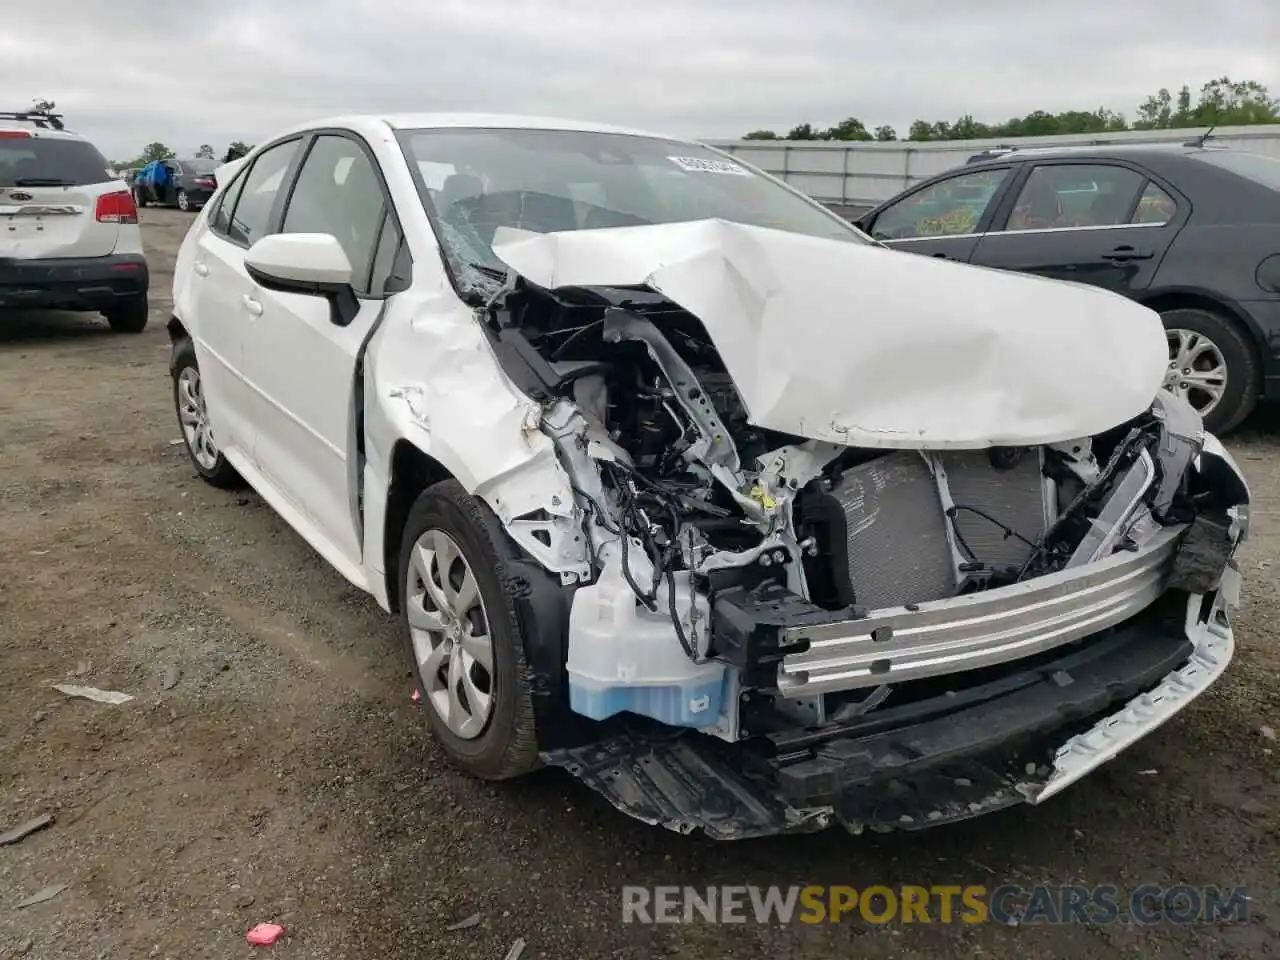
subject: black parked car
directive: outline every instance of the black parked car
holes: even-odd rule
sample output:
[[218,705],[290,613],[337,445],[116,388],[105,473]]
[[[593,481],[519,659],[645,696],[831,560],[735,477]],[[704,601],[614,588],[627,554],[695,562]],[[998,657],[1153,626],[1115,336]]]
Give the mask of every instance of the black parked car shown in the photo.
[[[1028,149],[979,160],[931,178],[873,209],[857,225],[879,240],[906,251],[1100,286],[1130,296],[1160,313],[1168,332],[1170,357],[1166,386],[1186,397],[1201,413],[1209,430],[1225,433],[1246,417],[1259,397],[1280,398],[1280,159],[1216,147],[1192,144]],[[1068,390],[1072,371],[1059,371]]]
[[142,207],[151,204],[175,206],[184,211],[197,210],[211,197],[216,187],[214,172],[220,164],[214,159],[197,158],[189,160],[172,159],[149,164],[137,173],[132,183],[136,205]]

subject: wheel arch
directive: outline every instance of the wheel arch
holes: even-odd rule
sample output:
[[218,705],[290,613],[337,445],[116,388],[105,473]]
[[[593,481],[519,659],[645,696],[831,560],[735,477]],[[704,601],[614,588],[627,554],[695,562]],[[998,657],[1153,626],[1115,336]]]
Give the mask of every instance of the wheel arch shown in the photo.
[[192,340],[190,333],[180,319],[175,315],[171,315],[166,324],[166,328],[171,346],[169,366],[171,376],[175,373],[177,358],[177,349],[181,344]]
[[1265,359],[1263,336],[1243,310],[1228,299],[1202,290],[1189,288],[1171,288],[1144,295],[1139,301],[1142,305],[1161,313],[1171,310],[1184,308],[1199,309],[1219,315],[1236,327],[1244,336],[1260,366]]
[[456,478],[442,463],[422,450],[410,440],[402,438],[397,440],[391,452],[383,524],[382,558],[388,606],[393,613],[400,612],[401,596],[399,561],[402,534],[414,502],[423,491],[437,483]]

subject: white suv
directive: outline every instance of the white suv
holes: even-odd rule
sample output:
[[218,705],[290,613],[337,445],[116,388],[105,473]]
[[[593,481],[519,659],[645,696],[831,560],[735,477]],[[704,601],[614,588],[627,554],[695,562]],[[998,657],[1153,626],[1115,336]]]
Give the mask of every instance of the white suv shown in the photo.
[[116,332],[138,333],[147,325],[149,273],[142,246],[136,207],[128,187],[109,172],[107,162],[91,142],[65,129],[57,114],[30,112],[0,114],[0,308],[46,308],[102,312]]
[[1249,491],[1231,458],[1185,402],[1160,389],[1168,359],[1157,314],[1106,290],[893,252],[775,179],[699,143],[565,121],[480,116],[359,116],[302,126],[269,141],[216,177],[222,185],[188,232],[175,263],[172,374],[177,417],[195,469],[217,487],[247,481],[344,576],[398,616],[425,719],[455,764],[482,778],[510,778],[545,763],[561,766],[643,821],[730,838],[818,828],[838,819],[852,829],[938,823],[1053,795],[1169,718],[1219,677],[1234,650],[1229,610],[1240,582],[1231,557],[1247,529]]

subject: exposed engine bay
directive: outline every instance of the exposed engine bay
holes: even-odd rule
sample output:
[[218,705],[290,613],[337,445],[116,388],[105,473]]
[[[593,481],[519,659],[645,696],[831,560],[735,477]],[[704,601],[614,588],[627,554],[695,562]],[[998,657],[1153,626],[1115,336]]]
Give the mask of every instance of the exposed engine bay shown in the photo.
[[[763,729],[819,725],[873,712],[891,693],[893,626],[875,627],[862,641],[885,644],[886,654],[861,675],[832,673],[820,684],[807,664],[787,671],[786,660],[813,656],[806,628],[830,630],[887,610],[910,614],[933,604],[1023,587],[1121,553],[1139,553],[1166,528],[1194,526],[1207,551],[1202,587],[1208,590],[1228,561],[1241,520],[1231,511],[1243,496],[1230,483],[1195,470],[1204,437],[1197,416],[1161,397],[1146,414],[1095,437],[1032,447],[932,451],[859,449],[761,429],[754,425],[700,320],[651,289],[611,287],[540,288],[516,279],[486,310],[495,349],[505,369],[544,409],[542,429],[554,438],[577,500],[574,515],[544,521],[541,542],[583,534],[589,544],[589,577],[576,588],[569,633],[568,669],[573,710],[598,720],[629,711],[674,726],[695,727],[731,742]],[[1114,614],[1010,656],[1036,652],[1098,630],[1147,605],[1166,587],[1163,567],[1113,603]],[[933,672],[912,665],[907,680],[966,668],[941,662]]]

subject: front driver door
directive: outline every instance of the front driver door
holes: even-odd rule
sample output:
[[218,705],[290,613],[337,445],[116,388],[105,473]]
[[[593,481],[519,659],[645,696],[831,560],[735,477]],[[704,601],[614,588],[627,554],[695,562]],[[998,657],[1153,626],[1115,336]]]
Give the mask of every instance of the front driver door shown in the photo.
[[326,233],[338,238],[353,267],[352,285],[360,302],[359,312],[348,326],[335,325],[326,298],[273,291],[255,286],[251,296],[260,312],[247,329],[245,348],[246,373],[256,395],[254,459],[264,478],[305,517],[320,542],[312,542],[342,570],[359,570],[362,554],[358,503],[352,494],[358,487],[354,398],[357,356],[381,312],[402,241],[376,161],[363,144],[350,135],[323,134],[316,137],[301,166],[281,221],[281,233]]
[[900,250],[964,262],[968,262],[1009,181],[1010,166],[968,171],[932,181],[901,197],[867,216],[860,224],[872,237]]

